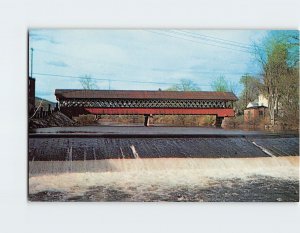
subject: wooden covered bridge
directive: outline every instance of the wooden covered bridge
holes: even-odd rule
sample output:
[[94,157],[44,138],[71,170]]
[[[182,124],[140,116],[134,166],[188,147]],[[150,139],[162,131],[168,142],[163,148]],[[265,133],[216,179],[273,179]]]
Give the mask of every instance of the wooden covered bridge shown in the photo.
[[56,98],[59,102],[60,110],[69,117],[76,116],[80,114],[111,115],[145,115],[145,121],[144,125],[148,127],[149,121],[149,117],[153,115],[216,115],[216,126],[220,127],[225,116],[226,117],[234,117],[233,103],[238,98],[231,92],[217,92],[195,91],[188,92],[174,91],[150,91],[116,90],[84,90],[62,89],[57,89],[55,92]]

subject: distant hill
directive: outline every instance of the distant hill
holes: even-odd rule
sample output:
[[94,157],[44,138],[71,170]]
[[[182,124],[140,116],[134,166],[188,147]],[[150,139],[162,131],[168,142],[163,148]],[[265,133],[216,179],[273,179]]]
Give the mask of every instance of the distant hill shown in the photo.
[[51,102],[51,101],[44,99],[43,98],[35,97],[35,106],[37,109],[40,105],[41,103],[41,108],[42,106],[44,110],[48,110],[48,105],[50,104],[52,109],[55,108],[56,104],[55,102]]

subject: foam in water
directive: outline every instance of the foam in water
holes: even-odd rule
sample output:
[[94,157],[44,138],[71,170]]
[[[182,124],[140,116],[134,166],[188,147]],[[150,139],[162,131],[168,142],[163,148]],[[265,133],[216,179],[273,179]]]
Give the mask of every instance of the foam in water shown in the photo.
[[90,187],[97,186],[105,186],[125,190],[129,188],[133,188],[146,191],[154,186],[162,189],[169,188],[175,188],[179,186],[198,187],[208,187],[212,184],[213,180],[238,179],[246,180],[254,176],[268,176],[282,179],[293,180],[299,180],[299,156],[291,156],[287,157],[241,158],[219,159],[182,159],[178,158],[160,159],[117,159],[103,160],[73,161],[70,174],[66,163],[70,162],[52,161],[38,161],[30,162],[29,167],[31,172],[29,182],[29,192],[34,193],[46,190],[58,190],[71,193],[75,186],[78,192],[83,192]]

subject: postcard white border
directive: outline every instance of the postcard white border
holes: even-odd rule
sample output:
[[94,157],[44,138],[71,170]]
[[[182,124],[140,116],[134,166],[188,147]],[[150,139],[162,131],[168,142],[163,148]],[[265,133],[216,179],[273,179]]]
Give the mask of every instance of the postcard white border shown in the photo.
[[299,12],[300,2],[295,0],[278,1],[262,0],[241,1],[237,0],[218,1],[214,0],[187,0],[183,1],[159,0],[143,0],[109,1],[89,0],[81,1],[67,0],[63,1],[59,0],[46,1],[36,0],[17,1],[13,0],[2,0],[0,4],[1,43],[0,55],[1,85],[1,117],[0,206],[0,232],[7,232],[123,232],[218,232],[242,233],[251,232],[294,232],[299,228],[300,210],[298,203],[282,203],[278,204],[260,203],[251,204],[233,203],[55,203],[27,203],[27,189],[26,153],[27,147],[26,91],[27,49],[27,28],[162,28],[249,29],[299,29],[300,16]]

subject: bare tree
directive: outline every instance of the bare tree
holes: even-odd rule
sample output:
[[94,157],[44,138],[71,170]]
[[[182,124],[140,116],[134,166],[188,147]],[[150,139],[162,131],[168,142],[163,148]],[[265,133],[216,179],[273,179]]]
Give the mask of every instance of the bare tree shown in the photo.
[[99,87],[96,85],[96,81],[93,79],[92,79],[90,75],[85,75],[80,81],[81,84],[83,89],[88,90],[96,89]]
[[219,77],[211,82],[211,87],[213,91],[222,92],[233,92],[235,95],[237,92],[237,84],[236,86],[233,82],[226,80],[224,76],[219,76]]
[[239,99],[241,106],[241,110],[244,110],[249,102],[251,102],[258,98],[258,96],[262,87],[262,85],[259,79],[255,77],[245,74],[240,78],[240,82],[243,86],[243,89]]
[[191,80],[187,79],[181,79],[179,84],[174,85],[171,87],[166,90],[168,91],[200,91],[201,89],[196,83]]

